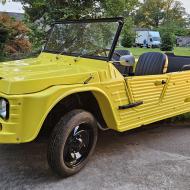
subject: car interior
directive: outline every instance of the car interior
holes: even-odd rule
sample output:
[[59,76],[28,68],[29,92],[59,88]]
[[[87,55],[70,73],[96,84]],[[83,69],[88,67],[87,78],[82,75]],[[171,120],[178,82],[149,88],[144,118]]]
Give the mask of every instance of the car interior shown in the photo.
[[168,57],[169,63],[167,71],[167,73],[174,72],[182,71],[186,70],[190,70],[190,56],[177,56],[172,53],[169,53],[165,55],[169,56]]
[[172,53],[168,53],[166,54],[158,52],[151,52],[145,53],[140,56],[136,65],[135,71],[133,71],[133,67],[121,65],[119,62],[122,56],[125,55],[131,55],[130,51],[128,50],[115,50],[114,54],[113,55],[113,63],[114,65],[123,76],[136,76],[151,75],[166,74],[164,73],[178,72],[188,70],[190,70],[190,56],[177,56]]

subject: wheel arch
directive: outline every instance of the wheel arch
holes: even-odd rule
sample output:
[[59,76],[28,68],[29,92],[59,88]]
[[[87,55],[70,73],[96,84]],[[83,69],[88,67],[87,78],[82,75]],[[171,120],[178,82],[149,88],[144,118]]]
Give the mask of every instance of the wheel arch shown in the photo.
[[[51,105],[45,114],[41,122],[41,124],[38,133],[41,132],[43,133],[48,127],[51,131],[53,117],[51,116],[55,116],[59,117],[65,114],[73,109],[83,109],[92,113],[96,118],[101,127],[105,128],[110,128],[114,129],[115,125],[116,127],[116,122],[115,115],[113,111],[113,107],[109,98],[105,92],[100,89],[96,88],[90,88],[86,89],[82,89],[84,90],[79,89],[68,91],[57,98]],[[67,107],[62,113],[61,111],[61,115],[57,114],[56,116],[56,112],[59,113],[60,109],[62,110],[67,103],[70,109],[68,111]],[[86,101],[88,101],[89,99],[89,102],[85,105]],[[91,109],[93,106],[94,110]],[[48,126],[50,123],[51,127],[49,126]],[[82,103],[81,105],[78,103]]]

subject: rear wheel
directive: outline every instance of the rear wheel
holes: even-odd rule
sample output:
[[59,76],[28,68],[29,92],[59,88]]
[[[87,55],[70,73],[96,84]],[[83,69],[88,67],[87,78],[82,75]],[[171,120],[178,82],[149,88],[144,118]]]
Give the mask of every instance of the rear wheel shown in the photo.
[[47,154],[48,162],[52,170],[57,174],[62,177],[67,177],[75,174],[81,170],[85,166],[93,152],[97,141],[97,123],[95,119],[92,114],[83,110],[73,110],[61,118],[55,127],[52,133],[49,144]]

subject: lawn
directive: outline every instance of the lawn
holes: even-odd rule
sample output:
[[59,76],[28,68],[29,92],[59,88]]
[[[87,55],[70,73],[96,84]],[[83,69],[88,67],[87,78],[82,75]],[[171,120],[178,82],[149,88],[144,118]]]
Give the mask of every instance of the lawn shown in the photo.
[[[137,58],[141,55],[146,52],[161,52],[160,49],[156,48],[157,49],[142,48],[127,48],[129,51],[130,49],[130,53],[131,51],[133,55]],[[178,47],[177,46],[174,50],[175,55],[188,56],[190,56],[190,48]]]

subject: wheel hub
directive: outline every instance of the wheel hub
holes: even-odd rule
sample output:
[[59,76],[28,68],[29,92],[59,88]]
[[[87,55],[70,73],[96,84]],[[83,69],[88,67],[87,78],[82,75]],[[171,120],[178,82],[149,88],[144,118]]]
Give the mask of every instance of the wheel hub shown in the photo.
[[92,136],[91,132],[88,127],[83,125],[79,125],[73,129],[67,140],[64,150],[64,159],[66,164],[70,167],[74,167],[79,164],[84,160],[85,160],[88,155],[89,151],[91,147]]
[[71,150],[75,152],[80,152],[80,151],[84,146],[85,148],[85,144],[84,144],[82,139],[80,138],[75,137],[77,138],[73,139],[73,141],[71,143]]

